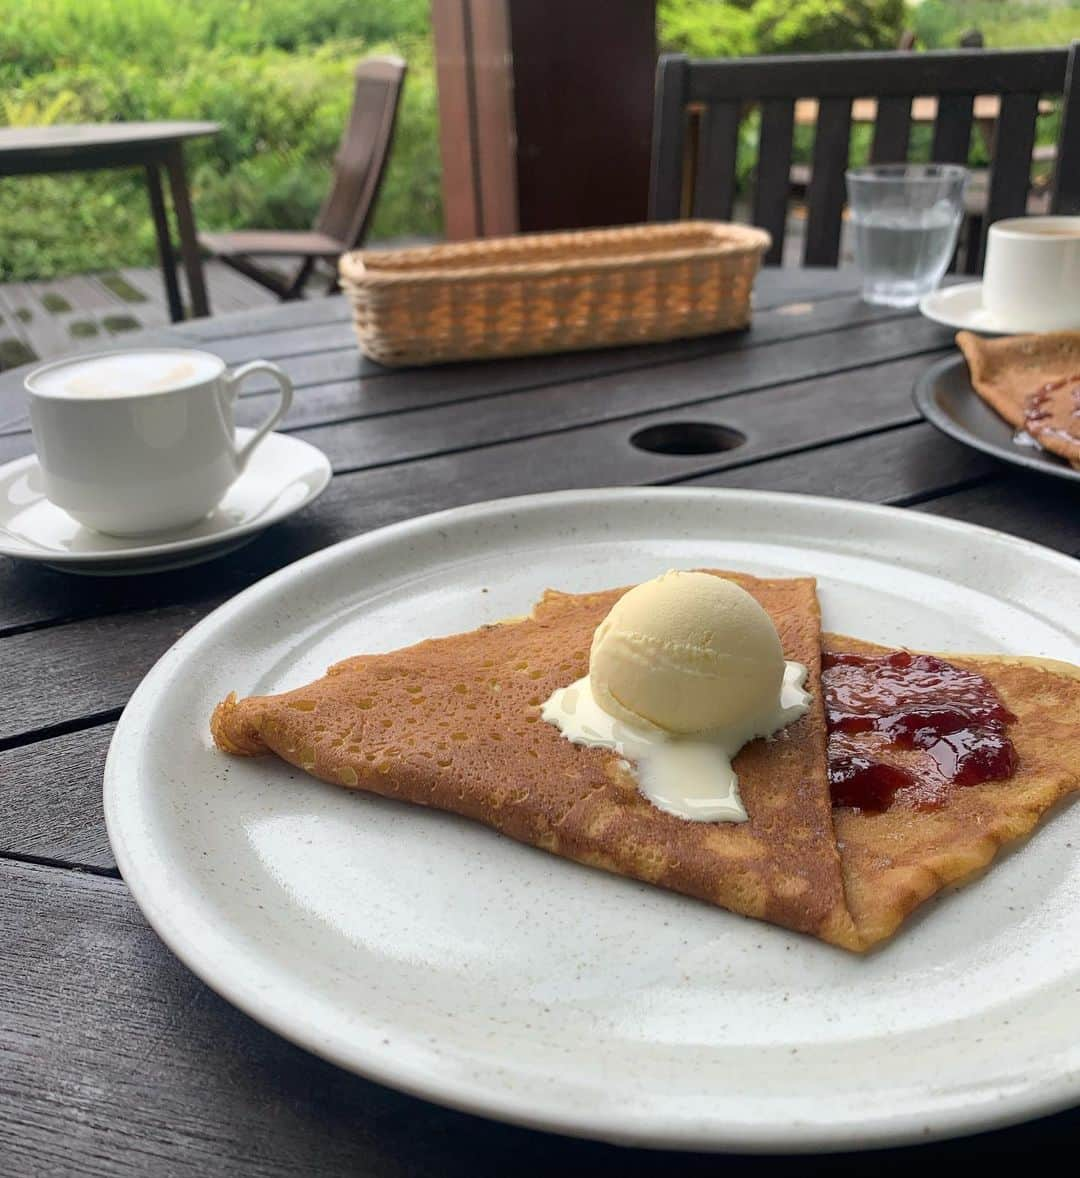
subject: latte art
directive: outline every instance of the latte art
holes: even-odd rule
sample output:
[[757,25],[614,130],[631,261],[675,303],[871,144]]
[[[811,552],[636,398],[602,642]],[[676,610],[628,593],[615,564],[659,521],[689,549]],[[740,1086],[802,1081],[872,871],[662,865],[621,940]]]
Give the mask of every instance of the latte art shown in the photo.
[[213,356],[179,350],[174,351],[162,350],[140,352],[136,351],[77,360],[40,372],[34,382],[34,391],[45,396],[85,399],[110,399],[163,392],[209,381],[217,376],[222,366]]

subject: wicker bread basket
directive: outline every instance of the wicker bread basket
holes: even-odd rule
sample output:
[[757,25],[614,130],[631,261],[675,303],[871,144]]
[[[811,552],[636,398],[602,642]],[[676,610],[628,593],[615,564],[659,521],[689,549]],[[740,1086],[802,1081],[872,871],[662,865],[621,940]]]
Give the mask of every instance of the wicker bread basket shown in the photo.
[[393,251],[358,251],[343,255],[339,264],[342,287],[352,302],[360,347],[367,356],[387,366],[418,365],[456,360],[556,352],[674,339],[744,328],[749,322],[751,288],[770,235],[756,228],[716,222],[688,221],[611,229],[527,235]]

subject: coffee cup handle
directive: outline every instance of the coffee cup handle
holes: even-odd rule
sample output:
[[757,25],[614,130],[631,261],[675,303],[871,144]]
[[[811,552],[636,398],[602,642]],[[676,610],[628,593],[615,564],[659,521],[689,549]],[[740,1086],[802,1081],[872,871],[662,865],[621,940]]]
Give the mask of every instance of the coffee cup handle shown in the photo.
[[267,372],[278,382],[280,398],[278,404],[269,416],[257,429],[254,435],[242,446],[234,446],[235,463],[238,474],[243,471],[254,450],[290,409],[293,399],[293,386],[289,377],[275,364],[262,360],[255,360],[226,373],[224,379],[226,396],[231,406],[239,392],[240,385],[246,378],[258,372]]

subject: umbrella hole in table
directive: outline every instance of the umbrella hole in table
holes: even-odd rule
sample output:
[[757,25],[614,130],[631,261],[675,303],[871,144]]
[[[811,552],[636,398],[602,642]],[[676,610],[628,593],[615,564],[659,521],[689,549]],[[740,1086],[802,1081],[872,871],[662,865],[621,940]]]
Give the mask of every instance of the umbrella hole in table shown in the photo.
[[663,422],[639,430],[630,437],[631,444],[638,449],[654,453],[674,455],[690,455],[716,453],[734,449],[746,443],[746,436],[740,431],[731,427],[706,422],[690,421]]

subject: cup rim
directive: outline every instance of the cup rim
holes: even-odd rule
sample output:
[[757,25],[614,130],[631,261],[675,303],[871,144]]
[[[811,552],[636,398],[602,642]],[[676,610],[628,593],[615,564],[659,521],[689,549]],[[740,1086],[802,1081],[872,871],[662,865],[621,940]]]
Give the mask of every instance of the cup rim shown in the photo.
[[1080,239],[1080,215],[1048,214],[1042,215],[1017,217],[1004,219],[994,222],[989,228],[989,235],[1027,241],[1045,239],[1047,235],[1031,231],[1031,226],[1039,226],[1065,224],[1076,230],[1077,235]]
[[928,163],[922,164],[900,163],[874,164],[846,169],[845,174],[846,179],[875,183],[894,182],[898,179],[904,178],[915,181],[940,182],[967,178],[969,174],[968,168],[962,165],[946,163]]
[[[77,403],[131,401],[149,397],[167,396],[171,394],[186,391],[220,377],[228,366],[220,356],[208,351],[176,345],[172,346],[163,345],[158,347],[135,348],[119,348],[98,352],[78,354],[46,362],[36,367],[24,377],[24,387],[29,394],[44,399]],[[89,398],[76,394],[61,392],[46,392],[34,386],[34,381],[46,373],[60,368],[111,357],[138,354],[171,354],[195,355],[211,361],[217,366],[213,376],[196,376],[166,388],[134,393],[109,393]]]

